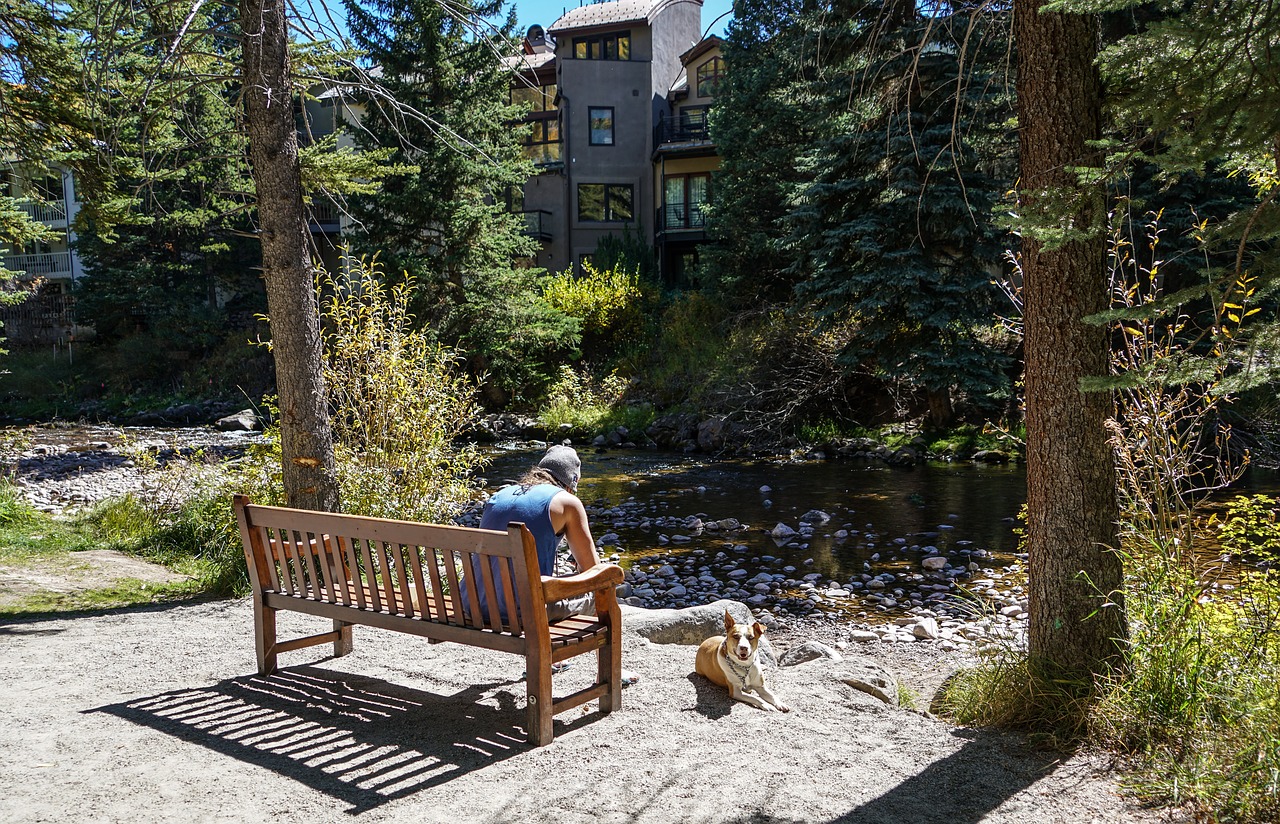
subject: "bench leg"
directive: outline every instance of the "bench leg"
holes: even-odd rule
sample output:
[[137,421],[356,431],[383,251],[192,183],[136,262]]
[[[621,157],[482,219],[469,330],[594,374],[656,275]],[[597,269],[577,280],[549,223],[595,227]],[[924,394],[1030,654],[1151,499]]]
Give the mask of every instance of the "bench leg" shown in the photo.
[[599,698],[600,713],[605,714],[621,708],[621,696],[622,690],[621,677],[621,638],[615,626],[608,629],[609,642],[597,650],[597,662],[598,668],[597,683],[609,684],[609,690]]
[[351,653],[353,649],[352,624],[338,619],[333,619],[333,626],[334,630],[338,635],[333,644],[333,653],[334,657],[341,657]]
[[550,743],[553,739],[553,701],[551,676],[549,660],[545,659],[535,661],[532,655],[526,658],[527,711],[528,742],[534,746],[542,746]]
[[277,667],[276,637],[276,609],[264,606],[260,595],[255,595],[253,600],[257,662],[259,674],[266,675],[274,673]]

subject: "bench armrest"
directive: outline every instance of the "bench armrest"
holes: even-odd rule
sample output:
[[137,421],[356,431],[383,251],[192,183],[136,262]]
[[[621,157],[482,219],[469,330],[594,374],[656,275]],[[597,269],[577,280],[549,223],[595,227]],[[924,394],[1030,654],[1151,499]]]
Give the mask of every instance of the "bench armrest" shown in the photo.
[[541,576],[544,599],[548,604],[570,597],[616,587],[624,581],[623,569],[615,564],[600,563],[583,572],[565,577]]

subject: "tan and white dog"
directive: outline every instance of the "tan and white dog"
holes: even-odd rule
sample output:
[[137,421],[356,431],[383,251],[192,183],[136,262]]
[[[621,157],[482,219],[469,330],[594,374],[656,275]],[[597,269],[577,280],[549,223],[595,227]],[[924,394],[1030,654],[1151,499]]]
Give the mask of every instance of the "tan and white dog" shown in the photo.
[[[766,701],[781,712],[788,712],[790,708],[767,689],[757,657],[759,640],[764,635],[765,627],[757,621],[749,625],[736,623],[728,609],[725,614],[725,635],[712,636],[701,643],[697,653],[695,671],[712,682],[728,689],[731,698],[764,710]],[[760,696],[748,694],[752,690]]]

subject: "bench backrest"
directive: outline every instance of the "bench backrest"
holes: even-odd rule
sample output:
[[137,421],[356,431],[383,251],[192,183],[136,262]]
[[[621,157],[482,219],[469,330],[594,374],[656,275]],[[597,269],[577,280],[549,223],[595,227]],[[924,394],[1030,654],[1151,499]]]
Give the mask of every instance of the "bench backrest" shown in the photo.
[[[498,604],[544,604],[533,536],[523,524],[510,524],[506,532],[454,526],[436,525],[251,504],[246,496],[236,496],[235,504],[251,580],[255,590],[450,625],[480,628],[516,635],[546,626],[546,609],[499,611]],[[463,588],[483,588],[487,610],[482,613],[479,598],[463,596]]]

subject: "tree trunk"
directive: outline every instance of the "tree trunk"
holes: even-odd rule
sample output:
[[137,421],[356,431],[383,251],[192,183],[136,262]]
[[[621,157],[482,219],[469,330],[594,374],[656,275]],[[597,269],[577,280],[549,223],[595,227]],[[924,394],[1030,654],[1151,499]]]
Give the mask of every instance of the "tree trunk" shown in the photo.
[[1029,231],[1023,242],[1029,577],[1029,651],[1032,661],[1083,684],[1120,662],[1127,629],[1122,597],[1123,569],[1118,553],[1116,480],[1113,457],[1103,425],[1112,408],[1107,392],[1081,392],[1081,378],[1108,374],[1109,344],[1105,327],[1084,324],[1081,319],[1107,307],[1103,192],[1099,185],[1081,184],[1074,168],[1099,166],[1098,152],[1087,144],[1101,137],[1101,82],[1095,66],[1097,25],[1093,16],[1039,13],[1040,0],[1015,0],[1014,9],[1018,64],[1017,87],[1023,207],[1029,215],[1041,214],[1038,207],[1055,205],[1072,213],[1063,216],[1077,229],[1092,232],[1087,238],[1049,248]]
[[336,466],[322,370],[322,351],[308,228],[304,216],[297,139],[289,74],[288,33],[283,0],[241,0],[240,10],[243,35],[244,109],[255,188],[280,412],[283,480],[289,506],[334,512],[338,505]]

